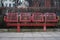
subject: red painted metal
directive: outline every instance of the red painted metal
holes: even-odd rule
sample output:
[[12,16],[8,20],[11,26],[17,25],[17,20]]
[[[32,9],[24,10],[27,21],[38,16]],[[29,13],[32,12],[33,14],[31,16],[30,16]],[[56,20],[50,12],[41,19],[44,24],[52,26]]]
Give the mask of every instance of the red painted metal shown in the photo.
[[18,13],[8,13],[7,16],[6,15],[4,20],[6,20],[6,22],[18,22]]
[[46,22],[58,22],[58,21],[57,17],[55,13],[45,13],[45,16]]
[[20,22],[31,22],[31,13],[20,13]]
[[17,26],[17,32],[20,32],[20,26],[42,26],[45,33],[46,29],[47,31],[46,27],[52,26],[56,26],[56,24],[52,23],[44,24],[46,23],[40,24],[42,23],[38,24],[32,24],[34,23],[28,24],[24,24],[18,23],[20,24],[14,23],[7,23],[7,26],[14,26],[12,27]]
[[[17,27],[17,31],[20,32],[20,26],[42,26],[44,31],[46,31],[46,27],[49,26],[56,26],[56,23],[55,22],[58,22],[58,19],[55,13],[45,13],[43,16],[43,13],[31,13],[33,14],[29,13],[21,13],[19,18],[18,16],[18,13],[9,13],[8,15],[4,17],[4,21],[6,21],[8,27],[9,26],[16,26]],[[52,17],[51,18],[51,19],[48,18]],[[14,20],[14,18],[15,18],[15,19]],[[8,21],[7,22],[7,20],[8,20]],[[56,20],[57,21],[55,21],[55,20]],[[21,22],[23,23],[20,23]],[[29,24],[29,22],[30,22],[30,23]],[[42,24],[42,22],[43,22],[43,23]],[[53,23],[50,23],[51,22]]]
[[43,30],[46,31],[46,24],[44,24]]
[[[43,28],[45,24],[47,27],[52,26],[56,26],[56,23],[47,23],[49,24],[42,23],[44,24],[40,23],[36,23],[38,24],[34,23],[27,24],[21,23],[20,24],[19,22],[19,26],[43,26]],[[16,23],[7,23],[7,26],[17,26],[18,24]]]
[[36,12],[32,14],[32,22],[44,22],[44,17],[43,13],[36,13]]
[[20,32],[20,26],[18,22],[17,25],[17,32]]

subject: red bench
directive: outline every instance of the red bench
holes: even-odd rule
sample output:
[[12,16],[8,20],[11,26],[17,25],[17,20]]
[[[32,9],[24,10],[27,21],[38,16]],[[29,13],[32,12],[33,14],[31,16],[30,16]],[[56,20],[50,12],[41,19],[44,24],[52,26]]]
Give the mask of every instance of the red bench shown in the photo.
[[[17,31],[20,32],[20,26],[43,26],[44,31],[46,31],[46,26],[56,26],[56,23],[55,22],[58,22],[58,20],[57,17],[55,13],[45,13],[44,15],[43,13],[20,13],[19,15],[21,16],[18,16],[18,13],[8,13],[8,15],[4,17],[4,20],[7,23],[7,26],[17,26]],[[49,23],[49,22],[52,22],[52,23]],[[56,20],[56,21],[53,21]],[[48,24],[47,24],[48,23]]]

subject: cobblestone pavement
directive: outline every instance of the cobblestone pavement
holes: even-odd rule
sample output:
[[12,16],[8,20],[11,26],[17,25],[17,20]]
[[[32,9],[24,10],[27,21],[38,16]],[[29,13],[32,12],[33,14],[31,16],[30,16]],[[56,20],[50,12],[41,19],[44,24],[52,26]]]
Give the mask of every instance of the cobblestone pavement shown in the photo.
[[0,40],[60,40],[60,32],[28,32],[18,33],[14,32],[16,33],[13,32],[9,33],[5,32],[7,33],[0,33]]

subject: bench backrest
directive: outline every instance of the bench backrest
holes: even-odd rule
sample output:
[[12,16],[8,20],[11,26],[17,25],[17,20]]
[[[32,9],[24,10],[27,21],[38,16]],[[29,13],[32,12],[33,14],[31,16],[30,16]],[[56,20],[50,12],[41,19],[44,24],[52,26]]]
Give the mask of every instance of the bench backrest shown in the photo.
[[20,13],[20,22],[31,22],[31,14],[29,13]]
[[7,22],[18,22],[18,13],[8,13],[7,16]]
[[51,22],[57,21],[57,17],[55,13],[45,13],[45,19],[47,23],[48,21]]
[[33,22],[44,22],[44,17],[43,13],[33,13],[32,18]]

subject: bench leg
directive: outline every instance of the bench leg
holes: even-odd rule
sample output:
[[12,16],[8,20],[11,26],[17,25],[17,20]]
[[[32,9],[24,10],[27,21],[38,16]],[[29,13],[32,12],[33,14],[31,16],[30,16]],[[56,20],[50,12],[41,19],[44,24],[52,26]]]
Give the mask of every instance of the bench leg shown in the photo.
[[20,26],[17,26],[17,32],[20,32]]
[[46,26],[45,24],[43,28],[44,32],[46,32]]

